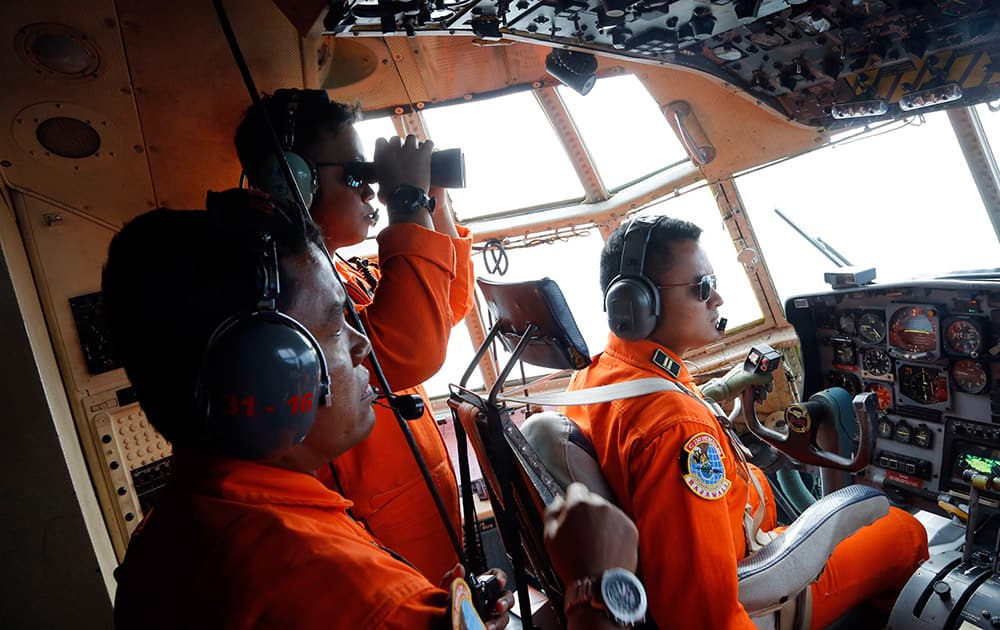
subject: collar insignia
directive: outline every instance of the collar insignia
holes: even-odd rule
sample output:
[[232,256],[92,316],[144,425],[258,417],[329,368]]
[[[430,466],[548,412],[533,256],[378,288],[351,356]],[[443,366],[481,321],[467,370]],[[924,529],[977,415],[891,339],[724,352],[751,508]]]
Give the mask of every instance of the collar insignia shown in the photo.
[[681,363],[673,359],[665,352],[661,349],[657,349],[652,358],[653,363],[668,373],[673,379],[677,379],[681,371],[682,367]]

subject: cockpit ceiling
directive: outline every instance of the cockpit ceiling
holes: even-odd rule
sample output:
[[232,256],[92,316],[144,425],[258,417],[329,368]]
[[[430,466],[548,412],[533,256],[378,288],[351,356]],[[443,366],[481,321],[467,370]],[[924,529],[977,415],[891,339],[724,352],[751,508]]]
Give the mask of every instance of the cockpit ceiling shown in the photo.
[[514,41],[531,41],[651,64],[683,66],[703,71],[739,88],[789,118],[805,124],[833,129],[1000,98],[1000,28],[1000,1],[983,0],[553,0],[315,0],[275,0],[302,33],[323,31],[340,37],[369,36],[462,35],[473,45],[500,45]]

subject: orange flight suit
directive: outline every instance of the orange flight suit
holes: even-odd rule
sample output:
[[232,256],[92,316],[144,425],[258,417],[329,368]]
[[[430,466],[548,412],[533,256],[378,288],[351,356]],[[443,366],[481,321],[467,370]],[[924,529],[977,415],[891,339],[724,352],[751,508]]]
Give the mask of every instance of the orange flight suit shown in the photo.
[[116,571],[115,627],[119,630],[254,628],[398,628],[417,629],[446,627],[448,593],[434,586],[415,569],[391,556],[345,510],[352,504],[310,475],[241,460],[178,456],[172,481],[131,539],[124,562]]
[[[681,392],[664,392],[607,403],[569,408],[565,411],[593,441],[602,470],[622,507],[635,521],[639,531],[640,570],[648,593],[650,616],[662,628],[756,628],[738,601],[736,563],[748,554],[742,518],[747,500],[755,509],[763,498],[768,514],[761,527],[765,532],[775,528],[773,496],[765,479],[761,485],[765,496],[759,498],[719,421],[704,404]],[[888,591],[893,599],[920,562],[928,557],[926,531],[914,517],[893,507],[888,515],[838,545],[818,582],[812,585],[813,603],[812,628],[822,628],[858,604]],[[606,350],[595,357],[591,366],[574,375],[570,390],[650,377],[661,377],[676,381],[700,395],[687,368],[678,356],[650,341],[626,342],[610,334]],[[676,378],[651,360],[659,348],[679,366]],[[750,465],[754,475],[763,480],[762,471]]]
[[[379,283],[374,291],[362,274],[352,266],[338,261],[338,269],[358,310],[387,381],[397,394],[418,394],[424,399],[425,411],[421,418],[407,422],[448,511],[456,532],[460,532],[459,501],[455,474],[444,442],[431,411],[431,404],[421,384],[436,373],[444,361],[451,329],[471,310],[473,296],[472,241],[466,229],[459,227],[459,239],[411,224],[390,225],[378,235],[379,266],[369,268]],[[376,421],[372,435],[333,462],[336,478],[327,466],[316,472],[321,481],[353,502],[352,515],[364,523],[381,543],[406,559],[435,584],[459,562],[450,539],[392,410],[380,403],[375,407]]]

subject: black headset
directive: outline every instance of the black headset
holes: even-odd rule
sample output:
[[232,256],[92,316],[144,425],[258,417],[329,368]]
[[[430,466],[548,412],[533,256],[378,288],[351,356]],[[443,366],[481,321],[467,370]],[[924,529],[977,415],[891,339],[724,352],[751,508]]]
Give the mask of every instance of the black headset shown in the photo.
[[280,287],[276,244],[269,232],[255,234],[253,245],[258,263],[259,300],[254,308],[228,318],[218,325],[208,341],[195,387],[196,410],[204,422],[200,445],[213,452],[251,460],[260,460],[272,457],[303,440],[314,422],[318,406],[331,406],[329,371],[323,351],[314,337],[302,324],[276,309]]
[[655,284],[644,272],[647,250],[653,231],[662,217],[641,216],[633,218],[628,225],[624,234],[619,274],[609,284],[605,291],[604,302],[609,328],[616,336],[629,341],[644,339],[652,333],[661,319],[661,305],[660,294]]
[[[317,171],[312,161],[307,157],[294,151],[296,132],[296,121],[299,107],[312,108],[329,103],[327,92],[320,90],[279,89],[269,98],[273,101],[286,101],[280,124],[275,126],[279,132],[279,137],[285,158],[294,176],[297,185],[307,208],[311,206],[319,187]],[[287,180],[277,156],[270,154],[262,162],[259,170],[251,180],[262,190],[275,198],[295,205],[295,193],[289,189]]]

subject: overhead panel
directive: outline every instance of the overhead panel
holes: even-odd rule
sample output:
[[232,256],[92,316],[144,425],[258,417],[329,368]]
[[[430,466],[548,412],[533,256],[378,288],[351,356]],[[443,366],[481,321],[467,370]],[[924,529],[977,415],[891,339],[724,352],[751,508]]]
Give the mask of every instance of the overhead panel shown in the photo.
[[460,2],[445,0],[343,0],[331,4],[324,21],[327,30],[340,36],[388,36],[459,35],[494,44],[508,40],[531,41],[645,63],[682,66],[705,72],[733,85],[791,120],[832,129],[978,102],[1000,98],[1000,66],[993,62],[1000,53],[1000,6],[983,0],[731,0],[517,0],[476,0]]

